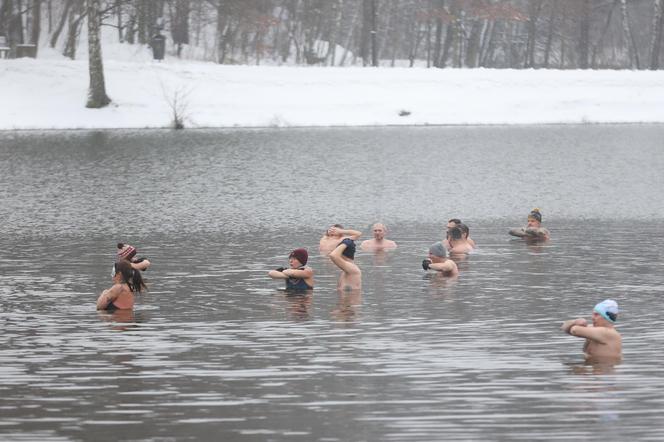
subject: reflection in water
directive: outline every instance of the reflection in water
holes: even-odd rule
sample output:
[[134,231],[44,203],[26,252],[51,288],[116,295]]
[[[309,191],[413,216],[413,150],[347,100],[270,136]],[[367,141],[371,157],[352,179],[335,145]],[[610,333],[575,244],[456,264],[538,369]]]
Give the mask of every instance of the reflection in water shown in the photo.
[[362,301],[362,293],[360,289],[354,290],[338,290],[338,300],[336,308],[331,313],[332,318],[344,322],[352,322],[359,319],[360,309]]
[[314,292],[313,290],[302,291],[298,292],[285,290],[278,290],[275,296],[277,299],[281,300],[283,305],[284,305],[289,319],[296,321],[307,321],[311,319],[311,311],[313,302]]
[[97,310],[97,315],[101,321],[110,323],[113,325],[112,329],[119,331],[127,331],[139,327],[139,323],[146,322],[146,315],[142,313],[138,313],[131,309],[121,309],[110,312],[103,310]]

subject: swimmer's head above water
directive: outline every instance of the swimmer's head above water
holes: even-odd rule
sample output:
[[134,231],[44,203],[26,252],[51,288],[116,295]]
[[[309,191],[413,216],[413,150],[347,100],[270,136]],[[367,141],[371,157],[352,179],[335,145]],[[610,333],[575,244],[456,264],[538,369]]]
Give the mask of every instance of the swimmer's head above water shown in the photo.
[[136,248],[128,244],[120,243],[118,243],[117,246],[118,250],[117,254],[118,258],[123,259],[130,260],[135,256],[137,252]]
[[619,313],[618,304],[610,298],[599,303],[594,307],[593,311],[606,320],[612,324],[614,324],[617,319],[618,311]]
[[[294,260],[298,263],[290,262],[291,266],[295,268],[300,267],[306,265],[308,258],[308,253],[306,249],[302,248],[299,248],[292,251],[289,255],[289,261]],[[300,265],[293,265],[298,264]]]
[[541,225],[542,219],[542,215],[540,211],[540,209],[536,208],[529,213],[527,220],[528,218],[528,226],[532,226],[531,225],[532,222],[536,222],[538,227],[540,223]]
[[429,251],[430,258],[431,257],[442,258],[446,258],[447,255],[446,250],[443,244],[439,241],[430,246]]

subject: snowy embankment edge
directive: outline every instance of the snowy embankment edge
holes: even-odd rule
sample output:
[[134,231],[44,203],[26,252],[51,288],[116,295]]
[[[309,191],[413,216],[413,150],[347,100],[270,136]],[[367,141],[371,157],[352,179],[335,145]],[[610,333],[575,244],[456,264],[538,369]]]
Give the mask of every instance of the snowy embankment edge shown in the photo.
[[179,112],[188,128],[339,127],[400,126],[573,124],[596,123],[664,123],[664,71],[591,71],[455,69],[275,67],[218,65],[211,63],[172,61],[166,63],[105,61],[106,88],[113,104],[103,109],[85,109],[88,80],[87,61],[21,59],[0,61],[0,130],[99,129],[154,129],[169,128],[173,119],[173,101],[177,96],[181,106]]

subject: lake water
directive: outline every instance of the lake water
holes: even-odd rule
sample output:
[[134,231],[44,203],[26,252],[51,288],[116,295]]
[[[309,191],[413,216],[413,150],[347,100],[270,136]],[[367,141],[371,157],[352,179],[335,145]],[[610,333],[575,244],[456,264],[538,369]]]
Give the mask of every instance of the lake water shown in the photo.
[[[664,327],[662,291],[664,227],[664,125],[600,126],[382,128],[195,131],[149,131],[0,133],[0,440],[239,440],[402,441],[459,440],[661,440],[664,430]],[[337,271],[317,250],[318,238],[334,222],[366,232],[374,221],[385,221],[400,248],[388,254],[357,253],[356,261],[363,271],[363,293],[352,296],[335,291]],[[584,364],[581,341],[558,330],[563,319],[590,315],[594,304],[610,296],[620,304],[619,330],[623,335],[624,363],[612,367]],[[96,313],[95,298],[109,283],[117,241],[133,243],[154,265],[145,273],[151,290],[138,298],[134,312]],[[447,218],[463,218],[480,248],[460,264],[461,275],[456,282],[425,275],[420,265],[429,245],[441,237]],[[268,270],[285,264],[289,250],[307,246],[317,278],[313,296],[290,296],[265,275]],[[508,228],[522,225],[531,208],[540,206],[553,240],[544,246],[529,246],[506,235]]]

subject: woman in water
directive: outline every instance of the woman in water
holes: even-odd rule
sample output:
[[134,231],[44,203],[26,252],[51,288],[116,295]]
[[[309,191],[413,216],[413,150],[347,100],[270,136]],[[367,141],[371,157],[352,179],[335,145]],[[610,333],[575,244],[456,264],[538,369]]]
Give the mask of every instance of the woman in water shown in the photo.
[[133,269],[130,262],[126,260],[120,260],[114,264],[113,286],[103,291],[97,301],[97,310],[105,310],[112,311],[120,309],[132,309],[134,304],[134,293],[139,293],[147,288],[142,279],[140,271]]
[[285,268],[281,267],[271,271],[267,275],[274,279],[284,279],[286,283],[286,289],[291,290],[310,290],[314,288],[313,270],[306,266],[308,259],[308,251],[303,248],[299,248],[292,251],[289,255],[289,262],[290,268]]

